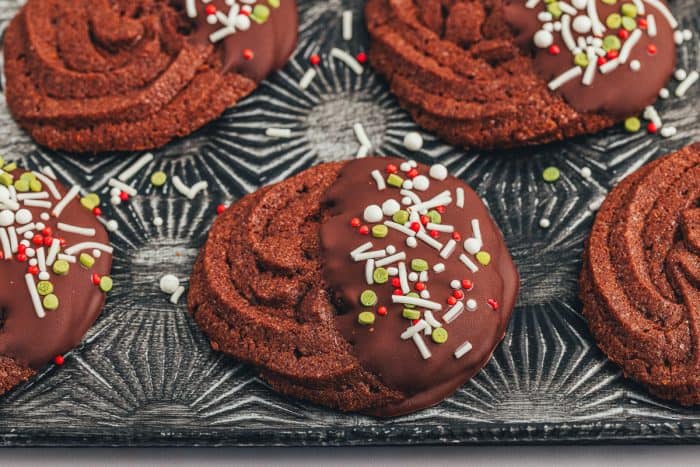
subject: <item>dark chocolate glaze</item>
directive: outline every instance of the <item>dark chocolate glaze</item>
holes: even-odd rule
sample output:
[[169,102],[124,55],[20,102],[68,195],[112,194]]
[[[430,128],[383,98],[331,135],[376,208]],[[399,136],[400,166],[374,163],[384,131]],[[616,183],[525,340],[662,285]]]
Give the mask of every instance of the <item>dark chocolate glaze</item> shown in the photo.
[[[371,204],[381,205],[389,197],[401,202],[399,189],[391,187],[379,192],[370,174],[376,168],[386,177],[385,167],[389,163],[401,164],[399,159],[367,158],[350,162],[342,168],[334,185],[326,192],[324,200],[330,216],[321,226],[321,247],[323,262],[323,276],[341,311],[334,320],[342,335],[351,343],[352,351],[364,367],[376,374],[390,388],[402,391],[407,398],[393,405],[378,407],[369,413],[381,416],[396,416],[436,404],[449,395],[481,369],[489,359],[495,347],[503,338],[519,289],[519,278],[502,236],[481,200],[465,183],[451,176],[442,182],[431,178],[430,188],[424,192],[417,192],[424,201],[446,190],[454,192],[457,187],[463,188],[465,193],[464,209],[457,208],[453,202],[442,216],[443,223],[453,225],[463,237],[448,260],[440,258],[437,251],[419,240],[416,248],[406,247],[404,234],[393,230],[382,240],[358,234],[349,224],[353,217],[362,218],[365,207]],[[425,361],[412,340],[400,340],[400,334],[412,323],[402,317],[402,306],[391,302],[391,283],[369,286],[365,283],[364,262],[353,262],[349,252],[368,241],[373,241],[373,251],[393,244],[399,252],[404,250],[409,258],[425,258],[430,265],[428,286],[432,300],[443,304],[442,311],[433,313],[438,320],[449,308],[445,301],[451,293],[450,281],[454,279],[471,279],[474,283],[474,289],[465,296],[477,300],[478,308],[473,312],[466,310],[452,323],[444,325],[450,336],[445,344],[434,344],[428,335],[423,337],[433,356]],[[471,220],[475,218],[480,221],[485,250],[491,254],[492,260],[488,266],[479,265],[479,272],[471,273],[458,257],[464,252],[462,241],[472,235]],[[364,289],[373,289],[378,295],[378,305],[385,305],[389,310],[387,316],[377,316],[373,327],[360,325],[357,318],[359,312],[369,310],[360,304],[359,297]],[[454,350],[467,339],[474,348],[459,360],[454,357]],[[439,274],[432,271],[432,264],[443,262],[447,269]],[[496,299],[500,306],[495,311],[487,305],[487,299]],[[445,244],[451,235],[443,232],[438,240]],[[419,164],[420,173],[427,176],[429,168]]]
[[[605,75],[597,71],[592,85],[586,86],[581,83],[582,76],[573,79],[554,91],[561,94],[574,109],[582,113],[593,112],[608,115],[614,118],[622,118],[637,114],[656,100],[660,89],[665,86],[674,69],[676,61],[676,46],[673,39],[673,29],[662,14],[650,4],[645,2],[645,16],[652,13],[656,19],[657,35],[652,38],[644,31],[625,64],[620,65],[613,71]],[[548,82],[574,66],[573,57],[557,31],[553,33],[554,43],[560,47],[561,53],[552,56],[546,49],[536,47],[533,41],[534,33],[539,30],[542,23],[537,19],[537,15],[544,10],[543,3],[532,9],[525,7],[525,0],[504,0],[504,17],[516,33],[516,41],[524,53],[533,55],[535,68],[542,78]],[[596,1],[598,15],[604,25],[606,16],[612,13],[619,13],[623,2],[619,1],[612,5]],[[635,72],[630,69],[629,63],[636,59],[641,63],[641,69]],[[655,44],[658,53],[652,55],[647,52],[648,44]],[[605,35],[616,34],[618,30],[606,29]],[[580,35],[572,30],[574,40]]]
[[[268,74],[281,68],[287,61],[296,46],[298,25],[297,9],[295,0],[280,0],[280,6],[274,9],[266,0],[262,0],[255,3],[268,6],[271,11],[268,20],[260,25],[251,19],[251,27],[247,30],[242,30],[230,35],[215,45],[222,52],[223,72],[232,71],[242,74],[258,82],[263,80]],[[210,43],[209,35],[224,26],[219,23],[212,25],[208,23],[205,11],[206,5],[200,0],[196,1],[198,14],[194,21],[196,25],[192,39],[205,45]],[[207,5],[214,5],[219,11],[227,13],[230,8],[224,0],[214,0]],[[243,51],[247,49],[251,50],[254,55],[252,59],[245,59]],[[180,5],[184,10],[185,0],[178,0]]]
[[[54,294],[59,297],[60,305],[55,311],[46,310],[46,316],[40,319],[35,313],[24,277],[27,271],[27,263],[15,260],[0,260],[0,308],[3,320],[0,330],[0,356],[10,357],[20,364],[36,369],[43,367],[56,356],[64,353],[76,346],[99,315],[104,304],[105,296],[91,281],[92,274],[108,275],[111,269],[112,255],[103,252],[91,269],[85,269],[78,263],[71,265],[68,275],[60,276],[51,273],[50,280],[54,286]],[[41,221],[39,215],[51,209],[21,206],[32,213],[33,222],[42,222],[53,230],[55,238],[65,238],[67,247],[81,242],[92,241],[109,245],[108,233],[91,212],[84,208],[77,197],[66,206],[58,219],[53,216],[47,221]],[[93,238],[57,230],[57,222],[96,229],[96,234]],[[68,190],[58,182],[54,182],[62,197]],[[18,170],[13,173],[16,180],[23,172]],[[55,205],[58,201],[51,196],[50,201]]]

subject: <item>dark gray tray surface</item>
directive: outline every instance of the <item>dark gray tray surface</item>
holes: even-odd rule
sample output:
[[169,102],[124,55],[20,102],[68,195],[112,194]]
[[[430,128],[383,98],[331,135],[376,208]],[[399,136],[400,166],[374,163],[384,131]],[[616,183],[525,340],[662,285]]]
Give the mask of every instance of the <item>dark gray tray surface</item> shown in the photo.
[[[367,48],[359,0],[301,0],[301,37],[297,53],[285,69],[260,86],[254,95],[196,134],[155,152],[156,158],[137,179],[140,195],[122,206],[106,208],[105,216],[118,220],[121,228],[115,235],[114,287],[103,315],[80,347],[68,355],[64,367],[49,369],[0,400],[0,443],[6,445],[92,446],[97,445],[353,445],[447,443],[700,442],[700,411],[657,400],[629,381],[597,349],[580,314],[576,293],[581,251],[594,214],[589,208],[623,177],[650,160],[700,138],[698,112],[700,86],[695,85],[684,99],[672,98],[657,105],[664,121],[680,130],[670,139],[615,128],[593,136],[535,148],[479,154],[450,147],[427,135],[424,151],[410,155],[402,145],[403,134],[417,128],[388,93],[385,83],[368,68],[360,77],[327,56],[332,46],[355,53]],[[174,273],[185,280],[219,203],[227,203],[265,183],[275,182],[318,162],[353,157],[359,146],[351,127],[361,121],[379,154],[413,157],[423,162],[441,162],[472,185],[484,197],[503,230],[522,275],[522,292],[506,337],[485,369],[452,397],[436,407],[393,420],[380,420],[354,415],[343,415],[276,395],[249,368],[214,353],[187,314],[183,299],[178,307],[170,304],[156,283],[163,274]],[[82,158],[40,149],[13,123],[2,100],[0,104],[0,154],[32,167],[51,165],[64,180],[107,195],[106,181],[136,160],[131,154]],[[683,26],[697,32],[680,50],[679,65],[689,70],[699,68],[699,0],[673,1],[673,9]],[[144,175],[158,169],[180,176],[189,186],[204,178],[211,186],[191,202],[170,188],[154,191]],[[306,92],[297,87],[312,52],[323,55],[321,71]],[[341,13],[349,8],[355,11],[354,38],[350,43],[341,39]],[[0,19],[3,29],[18,7],[18,0],[0,0]],[[562,169],[562,180],[550,185],[542,182],[541,171],[550,164]],[[264,135],[267,127],[293,128],[290,139],[273,139]],[[551,218],[551,229],[539,228],[541,217]],[[166,220],[162,228],[152,225],[155,215]],[[593,171],[590,180],[580,175],[583,166]]]

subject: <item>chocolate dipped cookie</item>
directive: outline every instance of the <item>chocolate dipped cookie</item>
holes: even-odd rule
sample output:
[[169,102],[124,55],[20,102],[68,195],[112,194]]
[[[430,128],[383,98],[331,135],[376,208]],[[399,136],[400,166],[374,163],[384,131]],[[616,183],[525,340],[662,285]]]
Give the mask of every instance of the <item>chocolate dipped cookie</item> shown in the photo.
[[344,411],[355,411],[378,416],[397,416],[437,404],[477,373],[488,361],[496,345],[502,340],[516,299],[520,279],[501,234],[480,198],[463,182],[449,175],[441,164],[430,167],[397,159],[373,157],[346,162],[321,164],[283,182],[262,189],[241,199],[217,218],[195,264],[190,281],[189,308],[214,349],[257,367],[261,376],[277,391]]
[[4,40],[5,73],[7,82],[6,96],[9,108],[17,122],[39,143],[49,148],[92,153],[119,150],[141,150],[161,146],[174,138],[186,136],[215,118],[253,90],[269,73],[282,67],[295,47],[297,34],[297,16],[295,0],[176,0],[29,0],[8,27]]
[[613,362],[621,366],[626,376],[641,383],[657,396],[689,405],[700,403],[700,320],[700,174],[700,143],[696,143],[675,153],[650,163],[626,178],[609,194],[596,218],[585,252],[583,269],[580,279],[580,294],[583,305],[583,313],[599,346]]
[[62,364],[62,354],[76,346],[100,314],[105,300],[105,295],[113,286],[109,276],[112,260],[112,251],[106,230],[87,206],[96,202],[94,194],[82,199],[78,198],[80,186],[66,188],[50,174],[19,169],[13,164],[3,164],[0,157],[0,394],[33,376],[37,371],[53,360]]
[[655,101],[674,69],[676,57],[674,29],[679,25],[663,0],[575,0],[570,2],[533,0],[367,0],[366,19],[371,39],[370,57],[373,67],[388,79],[392,91],[418,124],[453,144],[481,148],[511,147],[544,143],[598,131],[639,113]]

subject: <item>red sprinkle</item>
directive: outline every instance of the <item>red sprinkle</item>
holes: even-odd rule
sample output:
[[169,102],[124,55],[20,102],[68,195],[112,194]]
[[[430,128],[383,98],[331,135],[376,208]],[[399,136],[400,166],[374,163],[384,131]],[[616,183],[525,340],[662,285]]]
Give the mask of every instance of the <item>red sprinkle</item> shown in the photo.
[[450,305],[455,305],[457,301],[457,300],[454,296],[450,296],[449,298],[448,296],[447,303]]
[[398,171],[398,167],[394,164],[388,164],[386,167],[386,171],[391,174],[395,173]]
[[51,236],[52,234],[53,233],[51,228],[50,227],[46,227],[40,231],[43,236]]
[[436,239],[438,238],[440,234],[439,231],[434,230],[430,230],[429,233],[429,234],[432,238]]
[[420,282],[417,282],[415,285],[415,289],[420,292],[421,291],[425,290],[426,287],[424,283]]
[[445,213],[446,209],[446,207],[442,205],[435,207],[436,211],[437,211],[441,214]]
[[456,241],[461,241],[461,234],[460,236],[459,232],[453,232],[452,235],[452,239],[454,239]]
[[465,279],[464,278],[461,282],[462,288],[468,291],[472,289],[473,288],[473,284],[471,280]]
[[217,215],[221,215],[226,209],[226,206],[223,204],[219,204],[216,209],[216,211]]
[[43,237],[39,234],[35,234],[32,239],[32,243],[36,246],[41,246],[43,243]]
[[498,302],[496,300],[492,299],[488,299],[487,302],[490,307],[494,310],[498,310],[499,306]]
[[646,29],[648,25],[647,20],[643,18],[641,18],[637,20],[637,24],[640,29]]
[[625,29],[620,29],[618,32],[618,34],[619,38],[624,40],[628,38],[629,36],[629,32]]
[[252,50],[250,49],[244,49],[243,52],[243,57],[244,59],[249,61],[253,59],[254,58],[254,54]]
[[554,44],[550,46],[548,50],[551,55],[558,55],[561,51],[559,46],[555,44]]
[[412,168],[407,172],[407,176],[412,179],[418,176],[419,174],[418,170],[416,168]]
[[367,54],[364,52],[360,52],[356,55],[356,59],[359,63],[363,64],[366,63],[367,59]]
[[358,228],[361,224],[361,223],[360,219],[355,217],[356,218],[352,218],[350,222],[351,227],[356,228]]
[[102,214],[101,208],[99,207],[95,207],[92,211],[95,216],[101,216]]
[[401,289],[395,289],[392,294],[393,295],[402,296],[403,294],[403,293]]
[[39,272],[38,266],[29,266],[27,269],[28,274],[37,275]]
[[391,281],[391,285],[395,288],[399,288],[401,285],[400,279],[398,277],[394,277]]
[[410,226],[410,229],[414,231],[414,232],[418,232],[420,229],[420,224],[417,222],[412,222]]
[[208,15],[212,15],[216,14],[217,9],[215,5],[211,4],[210,4],[205,7],[205,13]]
[[63,356],[62,355],[58,355],[54,357],[54,362],[57,366],[61,366],[64,364],[65,360]]
[[420,218],[421,223],[424,225],[425,225],[430,222],[430,218],[426,215],[421,215]]
[[377,310],[377,314],[378,314],[381,316],[386,316],[388,312],[387,308],[384,306],[380,306]]
[[101,277],[97,274],[92,274],[91,279],[92,283],[95,285],[99,285],[101,280]]
[[20,243],[17,247],[17,249],[18,253],[23,254],[26,252],[26,248],[27,248],[25,244]]
[[49,236],[45,236],[44,238],[43,236],[43,245],[47,247],[51,246],[51,245],[53,241],[53,237]]
[[610,60],[618,57],[619,53],[617,50],[609,50],[606,54],[606,58]]
[[463,297],[464,299],[464,293],[460,290],[454,290],[453,293],[453,297],[459,300],[461,300]]
[[65,238],[60,238],[59,241],[59,243],[62,248],[66,246],[66,242]]
[[128,201],[129,197],[128,193],[121,191],[119,195],[120,200],[123,201]]
[[600,66],[605,65],[603,64],[607,63],[607,59],[604,57],[598,57],[597,64]]
[[647,52],[651,55],[655,55],[657,52],[657,48],[655,44],[649,44],[647,47]]
[[309,59],[310,64],[314,66],[316,66],[320,64],[321,63],[321,59],[319,55],[317,54],[312,54]]
[[369,233],[369,227],[365,225],[362,225],[358,230],[361,235],[368,235]]
[[21,262],[25,262],[27,261],[27,257],[25,253],[18,253],[17,256],[17,261]]
[[647,131],[652,134],[657,132],[657,128],[656,126],[653,122],[649,122],[647,125]]

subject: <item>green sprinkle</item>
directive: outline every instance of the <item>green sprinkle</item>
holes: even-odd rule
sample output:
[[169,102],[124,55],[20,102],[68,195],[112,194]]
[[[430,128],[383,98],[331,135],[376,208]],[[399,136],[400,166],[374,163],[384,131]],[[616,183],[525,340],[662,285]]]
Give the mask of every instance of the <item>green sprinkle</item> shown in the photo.
[[99,283],[99,287],[102,292],[107,293],[111,291],[113,287],[113,281],[111,277],[107,276],[102,276]]
[[160,187],[164,185],[167,181],[167,174],[161,171],[157,171],[152,174],[150,181],[152,185],[156,187]]
[[43,305],[45,309],[50,310],[56,310],[59,306],[59,300],[57,296],[51,293],[51,294],[46,295],[43,300]]
[[41,296],[45,296],[49,294],[53,293],[54,288],[51,282],[47,281],[41,281],[37,283],[36,287],[37,291]]
[[625,30],[630,31],[632,31],[637,28],[637,23],[635,19],[626,16],[622,18],[622,26]]
[[403,184],[403,179],[399,176],[395,174],[390,174],[387,178],[387,184],[394,187],[401,188]]
[[70,269],[70,265],[67,261],[63,260],[57,260],[53,265],[53,272],[57,275],[64,275],[68,273]]
[[408,212],[404,210],[398,210],[392,217],[393,221],[397,223],[402,225],[406,223],[410,217]]
[[382,267],[379,267],[374,270],[373,275],[373,279],[375,283],[379,284],[383,284],[387,282],[389,277],[388,270]]
[[407,308],[404,308],[402,314],[403,318],[411,320],[419,319],[421,317],[421,313],[419,310]]
[[[408,292],[410,293],[406,294],[407,297],[420,298],[419,294],[415,292]],[[407,308],[411,309],[415,308],[415,305],[411,304],[404,304],[404,307]]]
[[428,270],[429,265],[427,261],[423,259],[417,258],[411,260],[411,268],[413,271],[420,272]]
[[21,180],[26,180],[27,182],[31,182],[32,180],[36,180],[36,175],[30,172],[25,172],[21,174],[19,178]]
[[581,67],[585,67],[588,65],[589,61],[586,53],[579,53],[575,55],[574,60],[574,64]]
[[478,262],[485,266],[487,266],[491,261],[491,255],[487,252],[483,251],[479,251],[475,256]]
[[272,7],[275,8],[279,8],[280,4],[280,0],[268,0],[268,4]]
[[637,16],[637,9],[635,5],[630,3],[624,3],[621,7],[621,11],[622,15],[627,17],[634,18]]
[[377,224],[372,227],[371,232],[373,237],[378,238],[383,238],[387,236],[388,234],[388,227],[382,224]]
[[359,324],[364,325],[370,325],[374,324],[375,320],[375,316],[373,312],[365,311],[364,311],[358,314],[358,320]]
[[250,18],[260,24],[265,23],[268,19],[270,14],[270,10],[267,6],[258,4],[254,7],[253,11],[250,15]]
[[29,182],[29,190],[35,193],[41,192],[42,190],[42,185],[40,181],[35,179],[34,179]]
[[361,305],[369,307],[376,305],[378,299],[376,294],[374,291],[367,289],[361,293],[360,299]]
[[11,174],[7,173],[0,173],[0,184],[4,185],[5,186],[11,186],[13,182],[13,178]]
[[602,46],[605,51],[615,50],[619,50],[621,47],[621,41],[617,36],[613,35],[607,35],[603,40],[603,44]]
[[562,10],[561,10],[558,2],[552,2],[547,5],[547,11],[555,18],[559,18],[562,14]]
[[622,20],[621,16],[617,13],[613,13],[608,16],[605,21],[606,26],[611,29],[616,29],[620,27]]
[[17,168],[17,164],[13,162],[9,163],[5,166],[2,168],[7,172],[12,172],[16,170]]
[[431,335],[433,341],[438,344],[441,344],[446,342],[448,338],[448,334],[446,330],[443,328],[437,328],[435,329],[434,329]]
[[434,210],[430,210],[427,214],[429,218],[431,223],[437,224],[441,224],[442,220],[441,214],[438,211]]
[[557,167],[551,166],[546,168],[545,168],[542,174],[543,180],[549,183],[551,183],[556,182],[560,177],[560,171]]
[[641,122],[639,118],[635,117],[629,117],[625,119],[624,123],[624,127],[626,131],[633,133],[639,131],[641,127]]
[[617,3],[617,0],[602,0],[603,3],[609,5],[613,5]]
[[95,259],[90,255],[86,253],[81,253],[79,257],[79,261],[81,265],[88,269],[92,267],[95,263]]
[[25,179],[26,180],[19,179],[14,182],[14,186],[17,192],[23,193],[29,191],[29,182]]
[[90,193],[80,199],[80,202],[83,207],[91,211],[96,207],[99,206],[101,201],[99,196],[95,193]]
[[1,155],[0,158],[0,170],[4,165],[4,159]]

